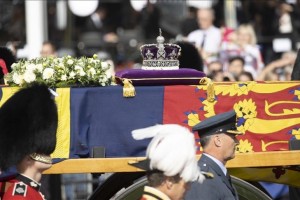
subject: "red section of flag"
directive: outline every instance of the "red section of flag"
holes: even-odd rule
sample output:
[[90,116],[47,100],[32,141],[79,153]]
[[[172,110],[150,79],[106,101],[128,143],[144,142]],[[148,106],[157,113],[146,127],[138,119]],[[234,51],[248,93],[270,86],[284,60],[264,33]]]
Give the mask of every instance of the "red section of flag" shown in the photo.
[[[298,85],[278,92],[270,93],[256,93],[250,90],[248,94],[234,95],[230,96],[229,94],[224,95],[220,94],[216,96],[216,102],[213,108],[213,114],[216,114],[228,111],[234,108],[234,104],[246,101],[252,101],[255,106],[254,110],[257,113],[255,118],[262,120],[268,120],[289,119],[293,120],[300,119],[300,114],[286,114],[287,110],[300,107],[298,97],[295,93],[295,90],[299,90]],[[207,97],[206,91],[202,89],[200,90],[195,86],[167,86],[166,85],[164,95],[163,123],[176,123],[187,127],[191,129],[191,124],[189,124],[189,114],[193,114],[195,120],[197,115],[199,121],[205,120],[207,113],[208,115],[207,107],[204,103]],[[300,128],[300,120],[297,126],[297,122],[293,127],[284,127],[276,132],[265,134],[252,133],[248,130],[244,135],[237,137],[240,141],[244,142],[247,151],[263,151],[286,150],[288,149],[288,141],[295,138],[291,131],[294,129]],[[196,142],[199,142],[198,134],[195,133]],[[271,127],[264,127],[268,130]]]

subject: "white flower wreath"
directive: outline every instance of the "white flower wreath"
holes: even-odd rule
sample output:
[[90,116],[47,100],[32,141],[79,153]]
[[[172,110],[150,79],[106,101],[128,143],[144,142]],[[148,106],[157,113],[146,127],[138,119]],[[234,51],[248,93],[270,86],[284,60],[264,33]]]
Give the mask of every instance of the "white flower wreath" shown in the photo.
[[9,86],[25,86],[34,82],[44,83],[50,87],[62,87],[77,86],[81,87],[88,86],[106,86],[111,84],[112,80],[112,75],[109,69],[110,65],[105,62],[100,61],[96,54],[91,58],[84,57],[76,58],[69,56],[59,58],[53,57],[41,58],[37,58],[29,60],[20,60],[19,62],[12,65],[12,71],[4,77],[6,82]]

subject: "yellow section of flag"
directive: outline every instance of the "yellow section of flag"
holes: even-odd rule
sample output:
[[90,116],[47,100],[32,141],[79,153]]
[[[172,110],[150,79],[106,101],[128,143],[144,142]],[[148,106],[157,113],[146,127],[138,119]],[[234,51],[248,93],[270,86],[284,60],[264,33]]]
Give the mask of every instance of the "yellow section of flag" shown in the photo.
[[[58,94],[58,95],[55,99],[57,105],[58,111],[58,119],[57,140],[56,148],[55,150],[51,156],[54,158],[67,158],[69,157],[70,149],[70,88],[59,88],[55,90]],[[0,100],[0,107],[16,92],[21,88],[19,87],[3,87],[1,88],[2,92],[2,96]]]
[[57,104],[58,112],[58,120],[57,139],[56,148],[52,155],[50,156],[53,158],[69,158],[70,148],[70,88],[57,88],[55,92],[59,94],[58,95],[55,99]]
[[2,92],[2,96],[0,100],[0,107],[16,92],[21,88],[18,87],[3,87],[1,88]]

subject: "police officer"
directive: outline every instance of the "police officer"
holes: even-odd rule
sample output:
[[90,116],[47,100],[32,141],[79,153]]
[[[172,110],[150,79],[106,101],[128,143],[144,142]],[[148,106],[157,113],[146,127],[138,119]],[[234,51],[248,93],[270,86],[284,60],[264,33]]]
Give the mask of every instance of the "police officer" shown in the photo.
[[41,186],[39,182],[44,171],[52,166],[52,161],[50,154],[55,150],[56,142],[56,133],[58,122],[57,108],[53,97],[46,85],[34,85],[20,90],[4,103],[0,110],[0,125],[1,129],[0,136],[0,168],[2,172],[6,172],[16,166],[17,173],[13,175],[0,180],[0,200],[6,200],[23,199],[38,200],[45,199],[39,190]]
[[203,153],[198,163],[202,171],[213,173],[214,177],[213,179],[204,180],[203,184],[193,183],[185,198],[187,200],[226,200],[237,200],[238,196],[237,192],[233,185],[232,186],[230,175],[229,175],[225,166],[227,161],[233,159],[235,156],[235,148],[239,143],[236,137],[236,135],[242,134],[236,129],[236,114],[234,110],[216,115],[201,122],[192,128],[193,130],[198,132],[200,139],[200,143],[203,148]]

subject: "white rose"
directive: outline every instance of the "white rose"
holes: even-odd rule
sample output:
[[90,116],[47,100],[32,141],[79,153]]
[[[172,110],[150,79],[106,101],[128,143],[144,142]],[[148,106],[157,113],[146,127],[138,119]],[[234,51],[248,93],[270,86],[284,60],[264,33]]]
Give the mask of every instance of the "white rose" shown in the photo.
[[109,64],[106,62],[102,62],[101,65],[101,67],[105,70],[109,68]]
[[28,70],[24,73],[24,80],[28,83],[30,83],[36,80],[36,75],[32,72],[34,71]]
[[86,74],[82,69],[79,74],[81,75],[79,76],[85,76]]
[[103,76],[101,82],[107,82],[107,80],[108,80],[106,76]]
[[71,65],[75,62],[73,60],[69,59],[67,62],[68,65]]
[[38,71],[38,72],[42,72],[43,70],[43,65],[42,64],[38,64],[37,63],[36,68]]
[[21,84],[23,81],[23,76],[16,73],[14,73],[12,79],[13,77],[13,82],[17,84]]
[[79,70],[80,71],[84,69],[80,66],[76,65],[74,69],[77,70]]
[[67,75],[65,74],[61,76],[61,80],[64,81],[68,80],[67,79]]
[[71,71],[69,76],[72,80],[75,76],[77,74],[73,71]]
[[111,68],[109,69],[106,71],[105,70],[105,75],[109,78],[111,78],[113,75],[113,70]]
[[31,71],[31,72],[35,70],[36,68],[35,64],[28,64],[26,67],[26,71]]
[[65,66],[61,63],[60,62],[58,66],[59,68],[60,69],[65,69]]
[[18,65],[15,63],[14,62],[11,66],[12,69],[16,68],[14,67]]
[[48,79],[52,78],[54,74],[54,70],[51,68],[46,68],[43,73],[43,79],[47,80]]
[[94,76],[96,74],[96,70],[93,68],[92,68],[88,70],[88,75],[90,76]]
[[56,63],[60,62],[60,59],[56,57],[53,59],[54,64],[55,63]]

